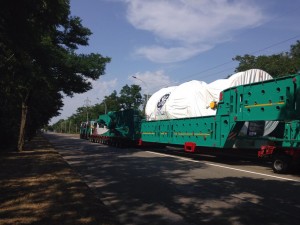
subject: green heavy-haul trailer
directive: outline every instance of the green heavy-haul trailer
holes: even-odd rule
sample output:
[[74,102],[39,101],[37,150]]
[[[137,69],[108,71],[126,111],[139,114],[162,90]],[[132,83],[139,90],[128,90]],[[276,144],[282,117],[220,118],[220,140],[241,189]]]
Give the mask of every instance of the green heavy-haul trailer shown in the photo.
[[[106,118],[106,124],[110,131],[103,135],[94,135],[100,140],[106,140],[98,142],[120,145],[128,141],[142,145],[146,143],[156,143],[166,145],[182,145],[186,151],[192,152],[197,148],[233,148],[237,142],[258,141],[264,144],[258,148],[258,157],[269,157],[273,159],[272,165],[274,172],[281,173],[286,172],[292,163],[297,162],[300,157],[300,133],[300,74],[297,74],[288,76],[256,83],[238,86],[227,89],[220,93],[220,99],[216,106],[216,114],[212,116],[197,117],[152,121],[141,120],[136,111],[132,110],[117,112],[111,112],[110,115],[101,115]],[[267,136],[253,135],[240,135],[240,131],[246,122],[256,124],[263,123],[266,121],[277,121],[278,125],[272,133]],[[119,120],[118,124],[114,123]]]
[[[94,129],[89,139],[93,142],[97,142],[117,146],[129,146],[136,145],[140,139],[140,129],[142,118],[138,110],[129,109],[131,110],[114,111],[107,113],[109,114],[100,115],[98,119],[94,124]],[[108,130],[100,134],[97,133],[97,127],[104,127]]]
[[[216,115],[201,117],[143,122],[141,126],[141,141],[148,142],[183,145],[186,151],[194,151],[196,147],[232,148],[238,139],[247,140],[265,140],[270,144],[262,145],[258,153],[259,157],[273,157],[273,170],[276,172],[284,172],[289,168],[290,164],[298,159],[300,154],[299,149],[300,135],[299,137],[300,101],[300,75],[298,74],[281,78],[234,87],[223,91],[220,95],[220,100],[217,107]],[[273,136],[239,136],[239,132],[246,122],[258,122],[261,121],[278,121],[278,129],[274,131]],[[284,126],[284,130],[279,128]]]

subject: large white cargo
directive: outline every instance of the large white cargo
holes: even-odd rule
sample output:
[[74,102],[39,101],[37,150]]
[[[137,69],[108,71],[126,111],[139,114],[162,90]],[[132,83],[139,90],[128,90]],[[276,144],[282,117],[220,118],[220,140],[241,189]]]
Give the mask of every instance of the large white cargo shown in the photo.
[[169,97],[163,106],[161,110],[165,116],[165,119],[183,118],[201,116],[211,115],[215,113],[209,106],[214,99],[208,88],[206,82],[193,80],[189,82],[184,83],[176,87],[171,93]]
[[146,115],[148,120],[157,120],[166,119],[183,118],[204,116],[215,115],[216,111],[210,108],[210,102],[218,102],[220,92],[228,88],[241,85],[272,79],[271,75],[270,75],[264,71],[257,69],[252,69],[244,72],[241,72],[234,74],[227,79],[220,79],[208,84],[203,81],[198,81],[194,80],[174,87],[164,88],[153,94],[149,100],[146,107]]
[[145,110],[147,120],[159,120],[167,118],[163,111],[161,111],[162,108],[165,103],[173,90],[177,87],[173,86],[171,87],[169,87],[161,89],[153,94],[148,100]]

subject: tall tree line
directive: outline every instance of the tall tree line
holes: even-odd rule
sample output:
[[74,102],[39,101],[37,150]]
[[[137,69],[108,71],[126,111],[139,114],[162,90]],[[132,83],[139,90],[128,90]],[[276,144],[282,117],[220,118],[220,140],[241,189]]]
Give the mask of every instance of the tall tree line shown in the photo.
[[58,115],[58,111],[62,106],[62,93],[71,96],[75,93],[84,93],[92,87],[87,78],[95,80],[105,73],[105,65],[110,62],[110,58],[104,57],[98,53],[84,54],[76,54],[77,47],[88,45],[88,38],[92,34],[90,30],[82,25],[80,17],[70,15],[70,4],[68,0],[27,0],[21,1],[11,0],[2,2],[0,10],[0,121],[1,128],[0,133],[1,141],[0,145],[7,147],[16,148],[21,152],[23,148],[25,137],[30,138],[37,129],[47,124],[52,117]]
[[263,70],[269,73],[274,78],[297,73],[300,71],[300,42],[299,40],[294,44],[290,46],[290,51],[277,54],[269,55],[270,56],[265,55],[255,56],[247,54],[243,56],[237,56],[232,59],[239,62],[238,66],[234,72],[239,72],[254,68]]
[[48,129],[53,130],[57,132],[70,133],[79,133],[79,128],[81,123],[88,120],[98,120],[99,115],[107,113],[110,111],[116,111],[130,109],[134,109],[139,110],[141,115],[144,115],[144,110],[146,102],[146,96],[142,96],[141,91],[141,87],[138,85],[130,85],[132,86],[127,85],[123,86],[119,93],[119,95],[115,89],[110,95],[104,97],[103,101],[91,106],[84,106],[77,108],[76,112],[71,116],[66,119],[62,119],[57,122],[51,126],[48,127]]

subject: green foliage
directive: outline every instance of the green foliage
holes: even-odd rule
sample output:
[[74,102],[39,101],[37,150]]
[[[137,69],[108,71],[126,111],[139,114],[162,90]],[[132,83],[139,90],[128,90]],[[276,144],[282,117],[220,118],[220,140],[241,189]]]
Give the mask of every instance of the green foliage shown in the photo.
[[251,56],[253,55],[236,56],[233,60],[239,61],[239,64],[235,71],[235,72],[239,72],[251,69],[261,69],[267,72],[274,77],[279,77],[291,74],[297,73],[300,69],[300,43],[298,40],[296,44],[291,46],[290,52],[283,53],[266,56]]
[[[58,111],[62,106],[62,92],[71,97],[74,93],[84,93],[92,87],[89,79],[95,80],[104,74],[106,64],[110,62],[110,58],[104,57],[97,53],[85,54],[77,54],[75,51],[78,47],[88,45],[88,39],[91,34],[90,30],[82,25],[80,17],[70,16],[70,8],[68,0],[45,0],[37,1],[33,0],[21,1],[13,0],[3,2],[0,9],[0,98],[3,104],[0,109],[1,121],[5,126],[2,128],[12,140],[12,144],[16,144],[16,136],[19,136],[19,144],[23,142],[24,130],[26,127],[27,135],[31,136],[37,129],[42,127],[47,124],[51,117],[58,115]],[[19,150],[23,147],[18,146]]]
[[300,57],[300,41],[298,40],[296,44],[291,46],[291,53],[290,53],[293,58],[298,58],[299,61]]
[[121,89],[120,93],[120,97],[119,101],[123,109],[138,109],[142,103],[142,95],[140,94],[141,88],[140,86],[136,85],[131,85],[130,87],[127,85],[126,85]]
[[106,104],[107,108],[107,111],[119,111],[121,108],[119,97],[116,91],[114,90],[109,96],[105,96],[104,99],[103,104]]

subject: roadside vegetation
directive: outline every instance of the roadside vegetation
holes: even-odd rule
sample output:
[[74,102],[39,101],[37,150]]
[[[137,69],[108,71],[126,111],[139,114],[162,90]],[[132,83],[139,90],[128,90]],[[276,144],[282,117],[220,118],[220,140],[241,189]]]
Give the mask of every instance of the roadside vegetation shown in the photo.
[[92,32],[81,24],[81,18],[71,15],[69,0],[47,0],[37,1],[33,0],[23,1],[12,0],[3,2],[0,9],[0,106],[0,123],[1,149],[12,149],[23,150],[25,138],[30,139],[35,134],[36,130],[48,124],[51,118],[58,115],[62,105],[63,94],[70,96],[76,93],[82,93],[92,88],[89,79],[95,80],[105,73],[106,64],[112,60],[98,53],[82,54],[75,53],[78,47],[88,45],[88,40]]
[[0,225],[7,225],[25,224],[44,225],[63,224],[66,225],[82,225],[117,224],[114,220],[114,216],[89,187],[82,181],[80,177],[51,145],[43,136],[36,135],[31,142],[26,142],[23,152],[14,152],[6,153],[0,152]]

